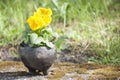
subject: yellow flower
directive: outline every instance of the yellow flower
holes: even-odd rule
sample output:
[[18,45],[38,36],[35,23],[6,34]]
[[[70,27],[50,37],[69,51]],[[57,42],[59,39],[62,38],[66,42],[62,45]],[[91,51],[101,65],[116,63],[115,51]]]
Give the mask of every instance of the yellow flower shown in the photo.
[[45,25],[44,23],[45,26],[49,25],[52,19],[51,16],[44,16],[43,18]]
[[35,30],[40,29],[49,25],[52,19],[51,17],[52,13],[51,9],[41,8],[39,8],[35,13],[34,11],[34,15],[29,17],[27,20],[27,22],[29,25],[31,29],[35,31]]
[[52,14],[52,12],[50,8],[46,9],[47,8],[38,8],[37,12],[38,11],[42,16],[48,15],[46,16],[51,16]]

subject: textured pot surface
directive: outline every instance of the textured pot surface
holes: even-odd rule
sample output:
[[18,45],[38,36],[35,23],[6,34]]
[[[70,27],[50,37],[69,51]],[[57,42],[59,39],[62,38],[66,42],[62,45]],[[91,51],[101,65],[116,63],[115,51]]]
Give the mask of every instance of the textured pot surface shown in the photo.
[[43,73],[44,74],[48,74],[46,73],[49,68],[54,62],[56,58],[55,55],[55,48],[48,49],[47,47],[41,47],[33,48],[25,46],[26,47],[20,46],[19,49],[19,54],[21,58],[21,59],[24,64],[29,70],[29,71],[34,72],[36,70],[42,71]]

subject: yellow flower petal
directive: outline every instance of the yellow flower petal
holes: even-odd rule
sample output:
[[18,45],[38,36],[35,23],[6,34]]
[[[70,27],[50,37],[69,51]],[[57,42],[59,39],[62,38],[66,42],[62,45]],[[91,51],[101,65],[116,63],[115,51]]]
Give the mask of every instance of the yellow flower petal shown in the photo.
[[39,8],[38,11],[40,14],[44,16],[45,15],[50,15],[51,16],[52,15],[52,11],[49,7],[48,9],[44,8]]
[[48,26],[52,20],[51,16],[45,16],[43,17],[45,24],[45,26]]
[[29,17],[27,20],[27,22],[29,25],[31,29],[31,30],[35,30],[40,29],[44,27],[49,25],[52,19],[51,17],[52,13],[51,9],[49,7],[48,9],[44,8],[39,8],[35,13],[34,11],[34,15]]

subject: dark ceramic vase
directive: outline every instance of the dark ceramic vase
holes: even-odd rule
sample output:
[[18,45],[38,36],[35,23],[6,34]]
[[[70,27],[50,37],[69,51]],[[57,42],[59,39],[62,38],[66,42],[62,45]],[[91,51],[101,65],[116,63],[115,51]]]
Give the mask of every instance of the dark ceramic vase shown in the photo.
[[26,46],[20,46],[19,49],[19,54],[21,59],[24,64],[28,69],[30,74],[36,74],[37,73],[36,70],[38,70],[38,72],[43,72],[44,75],[47,75],[48,74],[48,70],[54,62],[56,58],[55,53],[56,52],[55,48],[50,48],[52,49],[45,47],[41,47],[33,48]]

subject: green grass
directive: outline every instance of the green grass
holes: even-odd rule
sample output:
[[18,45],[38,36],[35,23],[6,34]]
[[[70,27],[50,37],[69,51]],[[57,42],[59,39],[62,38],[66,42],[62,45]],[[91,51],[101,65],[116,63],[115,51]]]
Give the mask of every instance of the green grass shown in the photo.
[[[17,45],[21,42],[22,32],[23,34],[24,29],[24,25],[28,16],[32,15],[35,10],[39,7],[50,7],[53,11],[53,16],[52,14],[53,19],[51,25],[61,37],[64,36],[68,38],[68,40],[72,40],[76,43],[74,44],[80,45],[86,49],[83,51],[91,50],[97,54],[100,55],[93,58],[90,58],[90,60],[99,63],[116,65],[120,65],[120,53],[119,51],[120,45],[120,1],[118,0],[107,0],[109,1],[103,0],[72,0],[74,1],[68,0],[35,0],[37,1],[32,0],[26,1],[28,0],[1,0],[0,3],[0,46],[7,46],[8,44]],[[59,48],[62,49],[67,48],[66,45],[62,45],[64,44],[64,39],[60,39],[57,44],[59,44]],[[59,41],[62,40],[63,42]]]

